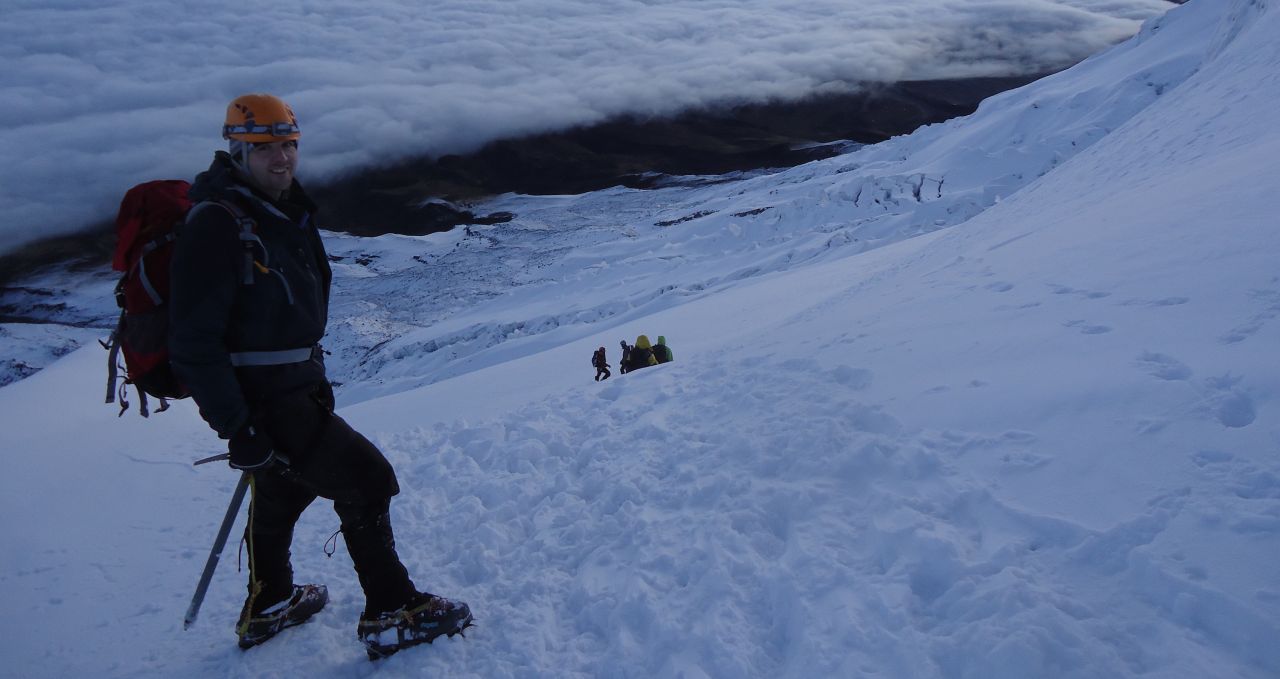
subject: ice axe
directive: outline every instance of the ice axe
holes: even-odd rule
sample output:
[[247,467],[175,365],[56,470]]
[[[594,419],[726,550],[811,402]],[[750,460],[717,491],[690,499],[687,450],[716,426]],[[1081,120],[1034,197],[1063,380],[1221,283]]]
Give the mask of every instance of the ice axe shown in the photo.
[[[235,489],[221,526],[208,557],[206,564],[184,619],[184,630],[189,629],[196,619],[231,529],[238,513],[251,478],[250,472],[243,472]],[[225,458],[224,456],[215,456],[195,463],[199,464]]]

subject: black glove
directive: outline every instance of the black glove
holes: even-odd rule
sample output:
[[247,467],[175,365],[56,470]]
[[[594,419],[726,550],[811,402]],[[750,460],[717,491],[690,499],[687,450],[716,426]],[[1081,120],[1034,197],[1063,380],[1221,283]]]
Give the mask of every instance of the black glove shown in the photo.
[[265,432],[257,429],[252,424],[245,424],[229,441],[228,447],[229,453],[229,466],[235,469],[247,471],[257,471],[266,469],[278,461],[274,451],[272,442]]
[[317,386],[314,395],[316,400],[327,413],[333,414],[336,404],[332,384],[326,380]]

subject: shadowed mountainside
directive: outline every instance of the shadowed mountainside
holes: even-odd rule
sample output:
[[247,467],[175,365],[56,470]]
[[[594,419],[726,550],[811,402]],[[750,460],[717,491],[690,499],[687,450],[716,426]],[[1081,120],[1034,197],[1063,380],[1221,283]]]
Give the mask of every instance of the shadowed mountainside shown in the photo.
[[791,166],[835,155],[849,147],[839,141],[869,144],[910,132],[923,125],[971,113],[984,98],[1038,79],[1044,75],[878,84],[856,93],[826,95],[795,102],[781,102],[689,111],[667,118],[622,118],[591,126],[490,143],[472,154],[413,158],[388,167],[363,169],[309,189],[324,209],[327,228],[363,235],[398,233],[418,235],[446,230],[458,224],[501,221],[510,215],[477,216],[465,208],[468,202],[507,192],[534,194],[574,194],[620,185],[636,188],[650,187],[667,175],[708,175]]
[[[499,222],[512,218],[510,214],[475,215],[468,204],[500,193],[573,194],[619,185],[641,188],[652,187],[671,175],[715,175],[738,171],[788,167],[838,154],[850,145],[832,142],[875,143],[929,124],[972,113],[983,99],[1041,78],[1043,74],[1032,76],[876,84],[856,93],[824,95],[796,102],[779,102],[690,111],[668,118],[620,118],[592,126],[493,142],[470,154],[411,158],[389,167],[360,169],[328,182],[307,182],[310,193],[321,206],[324,228],[365,236],[393,233],[416,235],[445,231],[459,224]],[[43,267],[55,263],[96,268],[109,259],[114,240],[110,214],[80,233],[36,242],[0,258],[0,316],[25,320],[25,305],[13,303],[17,288],[9,287]]]

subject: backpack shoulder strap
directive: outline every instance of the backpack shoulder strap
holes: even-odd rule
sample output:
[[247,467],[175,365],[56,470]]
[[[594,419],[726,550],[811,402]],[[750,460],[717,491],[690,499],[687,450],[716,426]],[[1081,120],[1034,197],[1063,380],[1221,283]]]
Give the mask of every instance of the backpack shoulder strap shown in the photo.
[[210,206],[219,206],[228,212],[236,223],[239,229],[239,238],[242,244],[244,253],[244,259],[242,284],[247,285],[253,285],[254,253],[255,245],[262,253],[264,267],[269,267],[269,253],[256,233],[256,221],[233,200],[219,199],[203,201],[192,207],[187,216],[188,223],[198,211]]

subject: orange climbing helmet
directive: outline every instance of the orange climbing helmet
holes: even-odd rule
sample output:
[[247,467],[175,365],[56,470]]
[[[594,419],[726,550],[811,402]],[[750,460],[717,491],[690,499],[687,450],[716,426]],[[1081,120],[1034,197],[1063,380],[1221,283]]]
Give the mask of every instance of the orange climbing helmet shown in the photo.
[[281,99],[270,94],[256,93],[242,95],[233,100],[227,107],[225,123],[223,127],[223,138],[250,143],[268,143],[280,141],[296,140],[301,136],[296,117],[289,106]]

